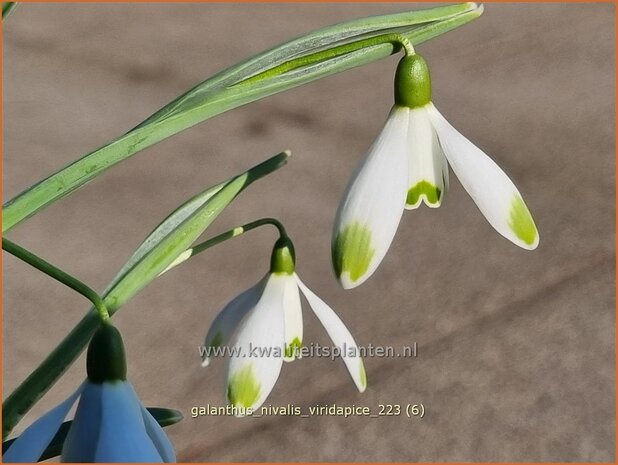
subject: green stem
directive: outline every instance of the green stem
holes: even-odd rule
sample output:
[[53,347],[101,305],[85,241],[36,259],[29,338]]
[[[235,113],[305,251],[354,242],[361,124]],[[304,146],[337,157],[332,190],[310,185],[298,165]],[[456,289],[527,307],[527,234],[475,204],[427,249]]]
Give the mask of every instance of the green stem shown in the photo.
[[238,82],[235,86],[250,84],[279,76],[288,72],[317,63],[342,56],[362,49],[384,44],[391,44],[395,46],[393,54],[400,49],[405,48],[407,54],[414,53],[412,46],[408,38],[399,33],[391,33],[377,36],[334,47],[318,52],[288,61],[270,69]]
[[276,227],[279,233],[280,237],[287,237],[287,233],[282,223],[273,218],[262,218],[231,229],[188,249],[184,252],[165,269],[158,275],[160,276],[186,261],[190,258],[214,246],[227,240],[241,235],[256,228],[266,225],[271,225]]
[[97,310],[102,321],[109,320],[109,313],[101,297],[93,290],[85,284],[67,273],[6,238],[2,238],[2,248],[6,251],[42,272],[72,289],[85,297],[92,302]]

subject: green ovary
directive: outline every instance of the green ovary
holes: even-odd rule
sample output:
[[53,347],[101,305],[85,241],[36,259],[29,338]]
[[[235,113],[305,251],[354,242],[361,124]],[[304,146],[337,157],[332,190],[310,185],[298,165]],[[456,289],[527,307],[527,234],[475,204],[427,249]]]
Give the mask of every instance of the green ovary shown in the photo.
[[419,201],[419,200],[423,194],[427,200],[431,204],[436,204],[440,201],[441,195],[441,189],[427,181],[424,180],[419,182],[414,186],[408,190],[407,199],[407,205],[416,205]]
[[338,233],[333,245],[332,254],[333,265],[335,269],[335,273],[339,278],[346,271],[349,275],[349,279],[354,282],[363,276],[367,271],[371,261],[375,253],[375,249],[371,245],[371,238],[372,234],[369,228],[357,222],[355,222],[345,227],[342,231]]
[[228,385],[228,398],[231,404],[235,406],[241,406],[247,408],[252,407],[258,399],[260,394],[260,385],[254,373],[253,366],[251,365],[247,365],[232,376]]
[[538,234],[534,221],[528,209],[523,200],[519,195],[515,195],[511,205],[509,226],[518,238],[528,245],[532,245],[536,241]]

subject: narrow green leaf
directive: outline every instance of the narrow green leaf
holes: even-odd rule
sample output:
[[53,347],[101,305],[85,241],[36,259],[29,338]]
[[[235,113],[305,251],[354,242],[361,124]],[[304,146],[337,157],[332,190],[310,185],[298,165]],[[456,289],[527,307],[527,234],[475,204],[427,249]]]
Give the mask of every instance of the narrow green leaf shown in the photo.
[[229,87],[268,69],[274,68],[289,60],[321,50],[328,46],[341,45],[353,39],[365,38],[381,34],[388,30],[445,20],[454,16],[478,9],[477,5],[472,2],[464,3],[429,9],[362,18],[325,27],[314,31],[255,55],[218,73],[207,80],[199,84],[158,111],[139,125],[140,127],[162,118],[180,109],[190,101],[205,98],[212,89]]
[[2,18],[3,20],[14,10],[18,3],[14,2],[2,2]]
[[[321,28],[254,56],[214,76],[207,81],[207,86],[229,86],[241,81],[266,69],[277,66],[284,62],[296,57],[308,54],[334,44],[342,44],[351,39],[372,34],[376,35],[387,30],[445,20],[451,17],[477,9],[477,5],[472,2],[464,3],[423,10],[404,12],[357,19]],[[204,89],[204,85],[199,85],[195,89]]]
[[[73,421],[69,421],[63,422],[58,431],[38,461],[43,461],[61,455],[63,446]],[[161,427],[166,427],[178,423],[184,418],[180,411],[172,409],[156,407],[147,409]],[[2,443],[2,453],[4,454],[17,438],[14,438]]]
[[155,229],[121,271],[121,275],[113,286],[113,293],[108,294],[104,300],[113,308],[118,308],[154,279],[199,237],[226,206],[243,190],[254,180],[254,172],[266,170],[272,171],[282,165],[290,154],[284,152],[253,169],[205,191],[191,199],[177,210]]
[[[195,241],[233,199],[253,182],[282,167],[286,162],[290,152],[283,152],[244,172],[197,195],[178,208],[152,232],[140,246],[114,279],[103,294],[103,300],[111,316],[125,303],[153,280]],[[94,308],[90,310],[65,338],[50,354],[3,403],[3,438],[7,437],[10,432],[23,416],[59,378],[79,355],[87,344],[99,324],[99,319]]]
[[[440,20],[434,10],[421,11],[376,17],[342,24],[322,31],[322,35],[315,33],[273,49],[217,75],[206,81],[166,106],[133,130],[104,146],[88,154],[26,190],[5,204],[2,217],[3,232],[7,231],[25,219],[75,190],[113,166],[140,151],[164,139],[221,113],[288,89],[389,56],[399,49],[395,44],[388,42],[393,33],[403,33],[415,45],[467,23],[482,14],[482,8],[471,3],[449,7],[439,7],[443,15]],[[346,40],[345,46],[350,46],[352,37],[356,39],[359,50],[345,51],[344,55],[326,59],[322,62],[302,66],[302,72],[295,70],[274,76],[267,75],[261,80],[255,80],[256,73],[263,73],[288,61],[298,59],[301,51],[311,50],[321,57],[326,43],[335,39],[334,47],[342,47],[341,40]],[[311,63],[310,54],[300,57],[302,63]],[[381,35],[366,38],[367,31],[374,33],[379,31]],[[435,20],[418,25],[418,21],[428,21],[429,17]],[[387,42],[377,45],[381,38]]]

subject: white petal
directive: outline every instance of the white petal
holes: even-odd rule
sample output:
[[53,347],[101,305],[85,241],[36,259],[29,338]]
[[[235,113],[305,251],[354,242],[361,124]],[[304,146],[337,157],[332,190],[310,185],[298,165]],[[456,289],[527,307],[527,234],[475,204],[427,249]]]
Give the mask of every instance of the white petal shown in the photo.
[[386,254],[395,234],[405,206],[408,183],[407,133],[408,129],[409,109],[394,106],[382,131],[355,172],[339,206],[334,227],[332,241],[332,256],[335,272],[342,286],[347,289],[358,286],[371,276]]
[[202,366],[208,366],[213,355],[219,354],[219,350],[223,350],[222,347],[226,345],[238,324],[242,319],[257,303],[261,295],[266,282],[266,276],[265,278],[230,301],[217,316],[211,325],[206,336],[205,340]]
[[430,120],[425,107],[410,110],[408,139],[409,149],[409,180],[407,196],[406,209],[415,209],[423,202],[428,206],[434,208],[439,207],[448,187],[448,165],[441,148],[434,128]]
[[38,419],[23,432],[11,445],[1,458],[4,463],[30,463],[37,462],[57,432],[71,408],[81,393],[85,384],[84,383],[67,399]]
[[266,283],[262,296],[253,310],[248,313],[238,326],[234,339],[227,377],[227,397],[230,404],[241,409],[236,412],[239,417],[247,413],[242,409],[256,409],[260,407],[271,391],[279,376],[283,361],[284,343],[284,302],[285,290],[290,280],[294,280],[293,275],[283,275],[271,274]]
[[429,103],[427,110],[438,135],[439,141],[452,168],[463,186],[491,225],[502,235],[517,245],[525,249],[531,250],[537,248],[539,241],[539,235],[531,215],[519,192],[513,183],[494,161],[451,126],[433,105]]
[[310,305],[313,311],[324,327],[335,346],[339,348],[340,353],[347,368],[355,384],[360,392],[364,392],[367,385],[366,373],[360,351],[353,337],[345,325],[331,308],[321,299],[308,288],[297,275],[296,278],[299,286]]
[[294,360],[296,355],[297,350],[301,347],[303,338],[303,325],[301,304],[298,286],[295,280],[287,280],[285,287],[284,296],[285,349],[284,356],[284,361],[290,362]]

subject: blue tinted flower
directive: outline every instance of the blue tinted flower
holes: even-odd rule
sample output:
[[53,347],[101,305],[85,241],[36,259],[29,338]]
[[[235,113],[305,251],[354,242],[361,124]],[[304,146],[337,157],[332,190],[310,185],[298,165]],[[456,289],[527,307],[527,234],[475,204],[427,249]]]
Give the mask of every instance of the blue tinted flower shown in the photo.
[[126,380],[126,365],[122,340],[118,331],[112,325],[104,324],[95,334],[88,348],[88,379],[67,399],[33,423],[14,442],[3,455],[3,462],[37,462],[52,440],[74,404],[79,400],[75,416],[64,444],[61,457],[62,462],[176,462],[175,453],[172,445],[161,427],[140,401],[131,383]]

